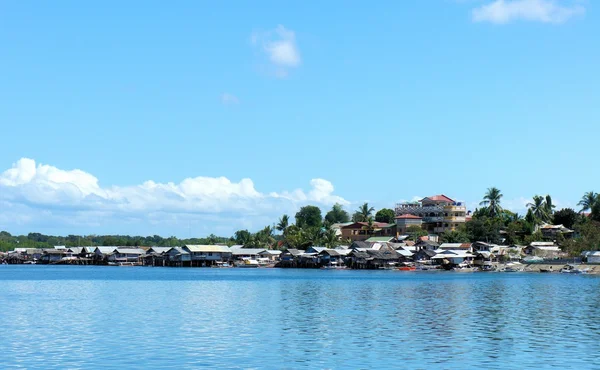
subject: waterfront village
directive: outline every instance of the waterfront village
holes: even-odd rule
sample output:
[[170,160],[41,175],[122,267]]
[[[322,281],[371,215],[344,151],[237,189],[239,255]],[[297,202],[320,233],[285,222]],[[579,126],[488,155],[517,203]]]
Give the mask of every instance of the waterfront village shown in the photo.
[[[423,198],[416,202],[397,204],[393,216],[394,222],[376,222],[371,219],[364,221],[336,223],[329,225],[339,243],[335,247],[312,245],[304,249],[292,248],[256,248],[251,245],[231,245],[219,244],[209,245],[151,246],[88,246],[78,247],[56,246],[52,248],[16,248],[0,255],[3,264],[60,264],[128,266],[201,267],[235,267],[246,268],[279,267],[335,269],[380,269],[406,271],[425,270],[480,271],[502,271],[507,272],[522,271],[584,273],[600,273],[600,251],[583,251],[578,258],[569,258],[556,241],[572,238],[575,231],[562,225],[540,223],[536,229],[541,240],[533,240],[526,245],[494,243],[488,241],[462,242],[445,242],[439,237],[455,232],[471,220],[473,216],[466,208],[464,202],[456,201],[445,195],[436,195]],[[414,229],[420,231],[415,237]]]

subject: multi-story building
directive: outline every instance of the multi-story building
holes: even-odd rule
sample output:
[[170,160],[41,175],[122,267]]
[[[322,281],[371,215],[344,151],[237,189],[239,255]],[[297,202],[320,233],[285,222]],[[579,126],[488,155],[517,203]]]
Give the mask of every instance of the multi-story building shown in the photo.
[[464,202],[458,202],[442,194],[424,198],[417,202],[397,204],[395,210],[396,216],[409,215],[417,216],[422,218],[422,227],[429,232],[437,234],[447,231],[456,230],[458,227],[466,222],[467,211]]

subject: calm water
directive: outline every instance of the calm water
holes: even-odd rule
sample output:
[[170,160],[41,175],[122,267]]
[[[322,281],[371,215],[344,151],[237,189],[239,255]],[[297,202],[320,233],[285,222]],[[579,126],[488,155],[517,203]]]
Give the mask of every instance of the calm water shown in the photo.
[[203,367],[222,368],[404,368],[419,369],[442,368],[600,368],[597,349],[600,338],[600,277],[539,274],[374,272],[358,271],[138,268],[75,266],[0,266],[0,368],[56,369],[73,368],[103,368],[186,369]]

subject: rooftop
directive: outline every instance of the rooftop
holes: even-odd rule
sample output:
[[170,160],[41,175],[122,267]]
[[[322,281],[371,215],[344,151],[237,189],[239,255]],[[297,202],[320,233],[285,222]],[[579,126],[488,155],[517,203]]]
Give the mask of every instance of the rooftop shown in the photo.
[[423,218],[415,215],[409,214],[403,214],[405,215],[396,216],[395,219],[421,219]]

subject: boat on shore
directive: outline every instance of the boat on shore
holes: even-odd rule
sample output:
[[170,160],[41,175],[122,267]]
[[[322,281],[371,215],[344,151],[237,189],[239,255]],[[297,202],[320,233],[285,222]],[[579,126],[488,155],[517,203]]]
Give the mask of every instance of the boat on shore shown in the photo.
[[505,267],[499,270],[501,272],[522,272],[523,270],[523,265],[517,262],[513,262],[515,263],[509,263],[504,266]]
[[236,267],[241,268],[257,268],[260,266],[258,261],[250,258],[243,258],[243,259],[239,261],[236,263]]
[[586,274],[590,271],[589,267],[588,269],[581,269],[577,268],[573,265],[569,264],[566,264],[560,271],[560,273],[573,274]]

